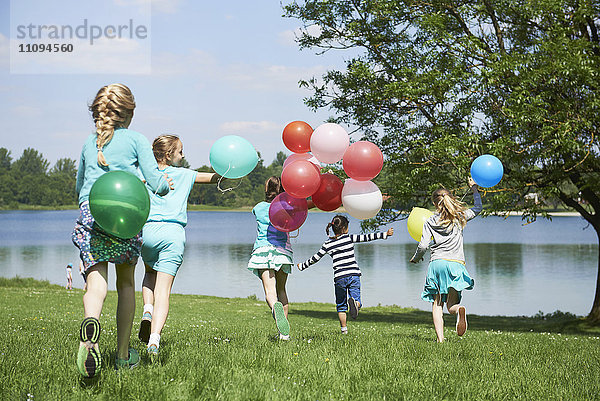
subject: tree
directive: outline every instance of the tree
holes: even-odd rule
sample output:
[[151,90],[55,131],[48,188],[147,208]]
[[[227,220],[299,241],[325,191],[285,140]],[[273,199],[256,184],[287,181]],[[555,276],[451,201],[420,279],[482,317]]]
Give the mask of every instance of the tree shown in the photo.
[[62,158],[57,161],[53,167],[49,172],[51,176],[56,175],[63,175],[72,178],[76,178],[77,172],[77,163],[75,160],[68,158]]
[[279,151],[276,155],[275,159],[272,162],[270,166],[275,167],[277,166],[282,167],[284,163],[288,156],[283,151]]
[[7,149],[2,147],[1,149],[0,147],[0,170],[9,170],[11,166],[12,162],[12,158],[10,155],[11,152]]
[[16,160],[12,166],[12,169],[19,173],[24,175],[28,174],[41,175],[45,175],[47,172],[49,166],[49,162],[43,157],[43,155],[36,150],[32,148],[28,148],[23,151],[22,156],[17,160]]
[[[349,51],[345,71],[328,71],[321,80],[314,78],[300,83],[314,92],[305,102],[313,109],[328,107],[334,111],[336,120],[351,125],[380,146],[386,158],[386,166],[378,183],[394,199],[389,206],[407,212],[413,205],[425,205],[432,190],[439,185],[464,192],[469,165],[476,156],[489,152],[502,160],[506,174],[498,186],[484,193],[487,214],[518,210],[531,222],[539,216],[550,217],[540,206],[524,196],[534,192],[547,199],[557,198],[581,214],[600,235],[600,47],[599,35],[600,5],[592,0],[549,0],[542,2],[518,0],[432,0],[427,2],[408,0],[309,0],[301,3],[294,2],[285,6],[285,16],[301,19],[305,29],[298,38],[299,46],[324,52],[338,49]],[[588,320],[600,324],[600,255],[596,291]],[[392,220],[399,217],[388,211],[379,218]]]

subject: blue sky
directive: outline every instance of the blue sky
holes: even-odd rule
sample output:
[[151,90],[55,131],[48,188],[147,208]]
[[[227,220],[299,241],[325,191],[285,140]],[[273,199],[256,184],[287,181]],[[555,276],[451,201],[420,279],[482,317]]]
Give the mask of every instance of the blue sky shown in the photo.
[[[10,47],[15,21],[10,21],[10,0],[0,0],[0,118],[2,128],[0,147],[8,148],[14,160],[28,147],[36,148],[53,164],[60,157],[77,159],[85,137],[94,129],[87,107],[98,89],[105,84],[121,82],[129,86],[136,97],[137,107],[131,128],[142,133],[150,140],[163,133],[176,133],[182,138],[187,159],[194,168],[208,163],[209,147],[223,135],[240,135],[249,140],[269,164],[279,150],[290,153],[283,145],[280,134],[287,123],[296,120],[306,121],[315,128],[331,114],[325,110],[314,113],[303,104],[303,98],[311,95],[308,90],[298,88],[298,80],[321,76],[328,69],[343,68],[345,55],[341,53],[316,54],[311,50],[300,51],[293,39],[294,33],[301,25],[300,21],[281,17],[283,11],[278,0],[243,1],[239,0],[208,1],[204,0],[152,0],[151,12],[147,19],[151,22],[151,74],[140,74],[122,71],[102,74],[85,72],[99,61],[93,58],[78,59],[80,73],[27,74],[11,73]],[[62,23],[79,24],[81,16],[73,12],[68,3],[74,1],[50,2],[43,0],[26,0],[41,5],[26,7],[27,17],[37,24],[54,22],[43,9],[49,3]],[[110,6],[144,7],[151,0],[104,0],[105,7],[89,12],[92,18],[111,21]],[[124,67],[135,64],[137,55],[133,51],[116,62]],[[38,54],[41,60],[50,60],[47,54]],[[102,46],[95,49],[101,55]]]

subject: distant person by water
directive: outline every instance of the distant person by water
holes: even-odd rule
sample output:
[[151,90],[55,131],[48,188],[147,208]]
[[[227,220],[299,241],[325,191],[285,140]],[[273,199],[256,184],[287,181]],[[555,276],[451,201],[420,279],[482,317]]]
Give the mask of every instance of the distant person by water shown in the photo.
[[161,334],[169,312],[169,299],[174,279],[182,263],[186,239],[184,227],[187,223],[187,200],[194,183],[214,183],[221,177],[215,173],[202,173],[180,167],[184,158],[183,145],[180,139],[174,135],[162,135],[153,140],[152,149],[160,171],[174,179],[178,185],[163,198],[149,190],[151,204],[149,217],[143,228],[142,256],[146,269],[142,285],[143,313],[138,336],[142,342],[148,344],[147,351],[152,360],[158,356]]
[[108,262],[116,265],[116,285],[118,296],[117,317],[117,348],[115,364],[116,369],[135,367],[139,362],[139,356],[135,348],[128,348],[135,312],[135,297],[134,268],[141,251],[141,232],[130,239],[123,239],[107,234],[95,224],[89,206],[89,193],[95,181],[108,171],[121,170],[135,174],[140,170],[150,188],[161,195],[166,195],[170,188],[169,182],[159,170],[148,141],[142,134],[128,129],[131,122],[136,104],[130,89],[121,83],[101,87],[89,108],[96,126],[96,132],[87,137],[82,149],[78,171],[76,189],[79,195],[80,215],[72,235],[73,243],[80,249],[80,258],[84,264],[87,280],[87,290],[83,296],[84,316],[79,333],[80,342],[77,357],[77,365],[82,377],[93,377],[99,372],[102,362],[98,344],[101,329],[99,319],[107,292]]
[[66,274],[67,282],[66,289],[71,290],[72,288],[72,263],[68,263],[66,267]]
[[474,207],[469,209],[449,191],[443,188],[436,189],[432,195],[432,202],[436,209],[436,213],[423,224],[422,235],[416,251],[410,262],[417,263],[422,260],[427,248],[431,250],[431,256],[423,292],[420,298],[432,303],[432,316],[438,343],[444,341],[443,303],[446,303],[449,314],[457,315],[456,330],[458,336],[463,336],[467,329],[466,307],[460,304],[461,300],[461,291],[473,289],[474,281],[466,270],[463,246],[463,230],[468,221],[477,216],[482,211],[482,203],[478,188],[473,179],[469,176],[468,184],[473,193],[474,201]]
[[352,319],[356,319],[361,307],[361,285],[360,280],[361,272],[355,258],[354,243],[367,242],[386,238],[393,235],[393,228],[388,229],[387,232],[380,232],[365,234],[348,234],[349,221],[344,215],[336,215],[327,226],[325,230],[328,236],[331,227],[333,233],[316,254],[303,263],[298,265],[298,269],[302,271],[318,261],[328,253],[333,259],[334,285],[337,311],[342,334],[347,334],[347,312],[349,312]]

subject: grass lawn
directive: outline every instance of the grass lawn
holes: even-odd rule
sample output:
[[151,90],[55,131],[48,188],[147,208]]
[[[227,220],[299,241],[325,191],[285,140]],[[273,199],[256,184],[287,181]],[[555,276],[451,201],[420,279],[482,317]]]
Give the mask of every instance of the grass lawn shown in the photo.
[[244,400],[455,400],[585,400],[600,399],[600,329],[572,316],[557,313],[552,316],[524,317],[503,317],[469,316],[469,330],[462,339],[454,334],[454,319],[446,315],[446,344],[436,344],[430,313],[393,306],[363,308],[356,321],[349,321],[349,335],[341,336],[334,305],[314,303],[291,304],[292,339],[288,342],[274,340],[276,329],[264,302],[252,298],[234,299],[189,295],[173,295],[170,314],[161,339],[160,360],[152,365],[137,337],[141,307],[140,293],[131,344],[141,352],[143,362],[136,369],[117,372],[113,369],[116,345],[116,292],[108,293],[101,319],[103,330],[100,343],[104,365],[99,379],[87,381],[80,378],[75,364],[79,326],[83,313],[81,290],[68,291],[61,287],[29,279],[0,279],[0,400],[88,399],[169,400],[203,399]]

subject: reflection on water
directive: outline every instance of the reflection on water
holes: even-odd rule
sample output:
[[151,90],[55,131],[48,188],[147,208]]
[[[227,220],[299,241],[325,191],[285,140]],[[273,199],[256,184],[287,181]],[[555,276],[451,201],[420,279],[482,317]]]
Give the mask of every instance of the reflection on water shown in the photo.
[[[464,302],[471,313],[494,315],[532,315],[540,311],[548,314],[558,309],[582,315],[589,311],[595,290],[598,254],[597,239],[594,231],[584,230],[585,224],[578,218],[564,218],[522,226],[518,218],[473,219],[465,233],[465,253],[468,270],[475,280],[475,290],[463,292]],[[190,212],[184,261],[173,287],[173,292],[233,297],[245,297],[255,294],[264,299],[261,283],[246,267],[255,237],[256,226],[251,213]],[[47,280],[60,285],[66,284],[65,265],[70,262],[77,266],[79,251],[70,243],[70,233],[77,215],[76,211],[60,212],[0,212],[0,276],[7,277],[21,276]],[[390,239],[356,244],[356,256],[362,271],[362,294],[364,305],[393,304],[429,310],[431,305],[419,299],[428,263],[412,264],[408,262],[416,250],[416,242],[409,237],[403,221],[392,225],[396,232]],[[321,261],[300,273],[296,268],[288,280],[288,295],[292,302],[334,302],[332,260],[326,255]],[[324,229],[332,214],[312,212],[296,239],[292,240],[295,262],[302,262],[317,252],[326,237]],[[74,286],[82,288],[83,282],[74,268]],[[140,261],[136,270],[137,283],[141,283],[143,271]],[[359,232],[359,222],[351,219],[350,232]],[[114,270],[109,269],[109,288],[114,290]]]

